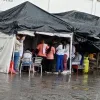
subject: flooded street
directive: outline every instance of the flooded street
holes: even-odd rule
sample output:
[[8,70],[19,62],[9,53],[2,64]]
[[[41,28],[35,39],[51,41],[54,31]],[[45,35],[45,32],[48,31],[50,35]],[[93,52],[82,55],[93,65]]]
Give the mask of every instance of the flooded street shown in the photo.
[[34,77],[28,77],[28,74],[24,73],[21,77],[18,75],[14,75],[0,74],[0,100],[100,100],[100,75],[96,73],[89,75],[78,75],[80,76],[72,75],[73,76],[67,75],[55,75],[47,74],[42,77],[41,77],[38,75],[37,75]]

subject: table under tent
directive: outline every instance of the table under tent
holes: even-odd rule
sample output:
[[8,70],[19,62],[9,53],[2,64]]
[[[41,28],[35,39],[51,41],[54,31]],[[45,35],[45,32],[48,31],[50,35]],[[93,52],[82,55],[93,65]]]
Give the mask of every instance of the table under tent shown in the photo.
[[[99,63],[100,61],[98,60],[99,58],[99,54],[98,54],[100,51],[100,17],[99,17],[89,14],[83,12],[75,11],[67,11],[69,12],[65,12],[53,14],[54,15],[59,18],[66,22],[67,23],[69,23],[72,27],[73,25],[73,34],[74,34],[73,38],[75,42],[77,42],[78,47],[77,50],[77,51],[85,53],[96,53],[97,55],[94,66],[97,67],[100,65]],[[91,61],[89,62],[93,62],[95,61]],[[93,65],[93,64],[94,63],[90,64]]]
[[[17,6],[6,11],[0,13],[0,32],[1,30],[0,37],[1,37],[0,42],[1,40],[0,49],[1,47],[0,56],[1,56],[0,63],[0,72],[8,73],[9,71],[10,62],[12,57],[14,46],[15,41],[15,37],[17,33],[21,33],[22,31],[22,34],[29,35],[25,38],[27,39],[26,42],[27,43],[29,44],[28,36],[35,36],[35,37],[30,37],[33,42],[36,44],[34,44],[35,48],[36,46],[37,41],[36,38],[37,34],[39,36],[49,36],[49,38],[55,37],[68,38],[70,39],[70,51],[73,51],[72,50],[72,39],[73,35],[72,33],[70,24],[67,23],[51,14],[43,10],[29,2],[25,2]],[[71,73],[71,52],[70,53],[70,70],[67,72]],[[34,45],[32,43],[30,44]]]

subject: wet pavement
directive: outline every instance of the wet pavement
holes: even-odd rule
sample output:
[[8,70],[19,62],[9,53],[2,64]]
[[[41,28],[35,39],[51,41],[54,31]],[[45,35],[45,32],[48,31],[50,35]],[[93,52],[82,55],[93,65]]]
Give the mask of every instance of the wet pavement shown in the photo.
[[87,75],[88,74],[82,75],[59,75],[47,74],[42,77],[41,77],[38,75],[37,75],[33,77],[31,76],[29,79],[28,74],[24,73],[21,77],[18,75],[13,75],[1,74],[0,72],[0,100],[100,100],[100,74],[96,72],[95,73]]

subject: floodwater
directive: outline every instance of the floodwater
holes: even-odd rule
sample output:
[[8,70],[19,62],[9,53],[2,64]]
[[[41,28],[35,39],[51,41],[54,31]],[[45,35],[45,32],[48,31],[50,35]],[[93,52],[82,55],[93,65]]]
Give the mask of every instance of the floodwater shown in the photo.
[[72,74],[74,75],[62,75],[46,74],[42,76],[44,77],[40,77],[40,75],[35,75],[34,77],[30,76],[30,78],[27,73],[23,73],[21,77],[18,75],[13,75],[1,74],[0,72],[0,100],[100,100],[100,72],[94,72],[94,73],[87,75],[88,74],[81,75],[77,75],[79,76]]

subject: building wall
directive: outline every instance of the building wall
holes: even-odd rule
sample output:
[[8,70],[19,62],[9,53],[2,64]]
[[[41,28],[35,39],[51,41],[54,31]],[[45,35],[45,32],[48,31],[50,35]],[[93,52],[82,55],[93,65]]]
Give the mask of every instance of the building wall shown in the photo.
[[96,8],[95,15],[100,16],[100,0],[99,1],[96,5]]
[[[57,3],[58,0],[51,0],[50,5],[50,12],[63,12],[61,11],[65,12],[64,11],[76,10],[85,12],[90,13],[91,13],[91,9],[92,1],[88,0],[59,0],[59,2]],[[62,1],[63,1],[63,2],[62,3]]]
[[[27,0],[29,1],[43,9],[52,13],[65,12],[65,11],[76,10],[89,13],[92,14],[96,14],[94,15],[100,16],[100,2],[95,2],[98,1],[96,0]],[[0,11],[3,11],[15,6],[23,2],[28,1],[26,0],[0,0]],[[99,1],[100,1],[100,0],[98,0]]]

